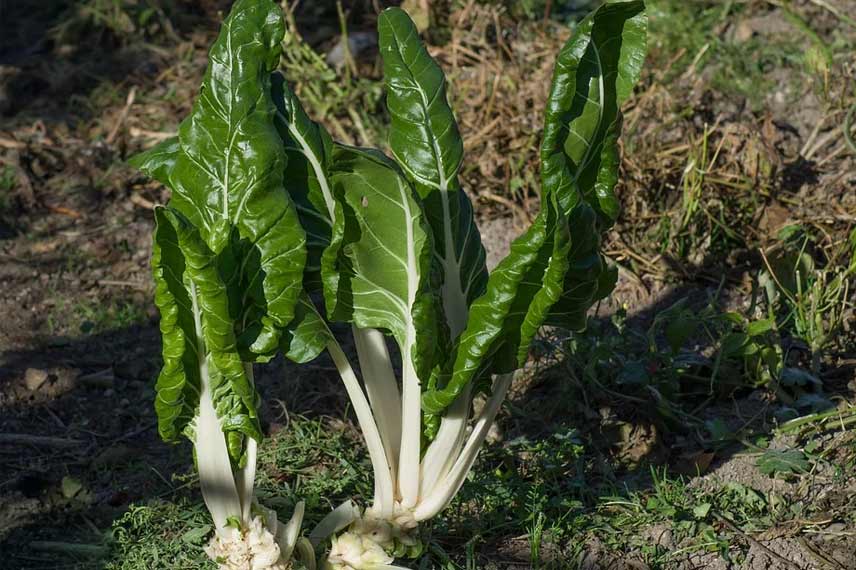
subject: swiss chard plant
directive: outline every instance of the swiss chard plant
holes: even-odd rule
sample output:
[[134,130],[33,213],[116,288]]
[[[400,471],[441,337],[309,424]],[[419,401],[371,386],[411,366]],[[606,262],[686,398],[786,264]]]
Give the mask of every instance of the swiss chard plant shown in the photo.
[[[339,508],[312,533],[316,541],[349,526],[345,533],[334,537],[328,563],[337,568],[366,568],[391,563],[395,555],[415,554],[419,547],[414,528],[446,508],[464,481],[507,392],[514,371],[525,364],[534,334],[545,325],[580,331],[585,325],[587,309],[613,289],[617,274],[600,253],[601,236],[617,217],[618,138],[621,127],[621,106],[638,80],[646,49],[646,17],[642,1],[607,3],[581,22],[557,58],[545,116],[541,153],[541,209],[532,225],[512,244],[510,252],[489,275],[471,204],[457,178],[464,159],[462,139],[447,99],[445,76],[420,41],[415,26],[403,10],[391,8],[379,15],[379,39],[390,119],[388,146],[391,154],[334,143],[321,125],[311,121],[284,80],[276,80],[277,123],[288,153],[287,184],[306,230],[309,256],[305,281],[307,291],[323,296],[324,314],[312,314],[311,319],[350,324],[362,379],[362,383],[333,335],[314,335],[311,340],[324,343],[342,377],[367,443],[374,471],[375,490],[372,504],[362,511],[349,502]],[[486,393],[485,405],[473,416],[473,397]]]
[[314,554],[306,539],[299,538],[303,507],[299,503],[289,523],[281,524],[274,512],[258,504],[253,495],[257,448],[262,436],[257,410],[259,399],[253,380],[253,363],[267,361],[277,353],[300,298],[306,257],[306,239],[296,208],[285,189],[284,172],[286,154],[273,121],[276,111],[270,89],[272,71],[277,68],[283,31],[281,15],[271,2],[238,0],[210,52],[210,60],[198,98],[189,116],[180,124],[178,136],[132,159],[132,163],[173,190],[168,206],[156,208],[152,263],[156,287],[155,300],[160,312],[164,363],[155,388],[159,434],[168,442],[187,436],[193,443],[203,497],[217,529],[205,551],[226,570],[285,569],[296,551],[313,568]]
[[[618,175],[621,107],[638,80],[646,49],[646,15],[642,0],[606,3],[580,23],[558,56],[545,113],[541,153],[541,209],[531,226],[513,242],[510,252],[489,274],[472,206],[457,177],[464,161],[462,138],[447,99],[445,75],[421,42],[407,13],[392,7],[379,15],[379,37],[390,122],[388,153],[335,143],[322,125],[313,122],[276,68],[282,34],[281,15],[270,0],[238,0],[213,49],[199,99],[174,138],[137,157],[136,165],[173,189],[170,205],[158,209],[153,261],[164,342],[164,368],[159,380],[157,406],[162,437],[173,440],[183,433],[194,441],[203,494],[218,528],[208,552],[223,565],[238,551],[253,557],[259,541],[278,545],[272,564],[287,564],[296,547],[306,565],[312,557],[306,542],[297,540],[299,516],[280,533],[274,517],[252,500],[252,483],[259,429],[251,363],[268,361],[278,350],[296,362],[307,362],[326,350],[338,370],[364,436],[374,472],[374,497],[364,509],[348,501],[328,515],[309,536],[315,545],[331,540],[326,565],[337,569],[392,568],[394,558],[419,553],[418,526],[447,507],[463,483],[510,386],[513,373],[526,363],[530,344],[541,326],[584,329],[588,309],[612,290],[617,274],[601,254],[601,238],[619,213],[614,191]],[[349,328],[359,365],[355,366],[332,331]],[[475,414],[472,400],[482,393],[487,401]]]

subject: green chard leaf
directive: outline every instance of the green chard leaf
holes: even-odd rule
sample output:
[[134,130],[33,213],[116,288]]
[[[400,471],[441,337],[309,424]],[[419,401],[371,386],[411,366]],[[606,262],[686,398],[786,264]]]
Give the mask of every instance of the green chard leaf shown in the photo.
[[619,164],[617,142],[621,124],[620,106],[639,77],[646,46],[646,17],[642,1],[606,3],[583,21],[558,56],[548,103],[541,152],[542,174],[542,209],[531,227],[512,244],[510,253],[490,275],[485,293],[472,304],[467,325],[456,346],[454,363],[447,384],[423,394],[423,409],[429,413],[440,413],[468,384],[488,373],[506,373],[524,365],[532,339],[543,324],[579,330],[585,327],[587,310],[614,287],[617,272],[608,266],[600,253],[601,234],[617,217],[618,205],[613,193]]
[[163,338],[163,354],[164,364],[156,385],[157,396],[155,405],[158,415],[160,435],[167,441],[175,441],[181,433],[192,439],[195,418],[198,412],[200,394],[205,384],[209,387],[215,409],[225,435],[230,455],[235,463],[241,458],[245,435],[261,440],[261,431],[256,410],[258,397],[242,361],[234,331],[234,321],[230,318],[227,287],[221,278],[217,257],[202,239],[198,230],[177,210],[160,207],[155,210],[156,224],[153,252],[153,269],[156,286],[155,300],[162,316],[160,326]]
[[307,294],[303,294],[295,308],[295,317],[282,336],[281,349],[284,355],[294,362],[301,364],[314,360],[326,347],[329,342],[334,338],[322,316],[318,312],[314,304]]
[[568,252],[563,258],[570,262],[564,272],[562,293],[552,306],[544,324],[579,330],[584,328],[588,308],[611,291],[617,278],[616,268],[607,265],[600,252],[601,233],[614,222],[619,208],[614,192],[620,161],[617,141],[621,131],[622,118],[620,108],[640,78],[647,47],[647,17],[643,1],[606,3],[584,20],[558,56],[545,115],[545,126],[541,149],[542,193],[553,193],[568,223],[558,231],[569,234]]
[[398,8],[390,8],[381,13],[379,20],[379,42],[383,63],[391,125],[389,142],[393,155],[421,197],[435,244],[435,252],[442,269],[442,297],[445,315],[453,336],[457,336],[464,328],[469,304],[484,292],[487,276],[484,251],[470,201],[461,188],[457,177],[463,158],[463,143],[452,111],[447,101],[445,77],[441,69],[429,54],[420,40],[415,25],[404,11]]
[[177,137],[170,137],[148,150],[134,156],[128,161],[130,165],[135,167],[154,179],[166,186],[170,186],[169,176],[174,168],[176,160],[180,151],[180,145]]
[[304,285],[308,292],[323,291],[328,315],[335,314],[339,298],[338,291],[339,278],[338,263],[345,225],[345,218],[341,204],[334,195],[330,172],[333,159],[334,143],[324,127],[309,119],[296,95],[292,92],[282,76],[278,73],[273,76],[274,100],[277,106],[277,124],[288,158],[288,163],[285,174],[286,186],[297,208],[301,224],[307,233],[308,256],[304,277]]
[[178,143],[172,138],[131,161],[173,190],[170,206],[184,215],[199,231],[202,239],[215,255],[231,248],[221,260],[231,303],[231,315],[240,326],[241,351],[246,360],[266,360],[276,353],[282,332],[294,316],[294,308],[302,289],[303,270],[306,259],[306,239],[295,207],[284,188],[286,153],[274,122],[276,110],[271,93],[271,72],[277,68],[284,31],[280,10],[271,0],[239,0],[234,6],[210,52],[201,92],[190,114],[179,126]]
[[186,261],[179,245],[176,229],[168,218],[164,218],[159,207],[155,212],[156,222],[151,260],[155,285],[155,301],[160,313],[163,365],[156,384],[157,397],[155,401],[160,436],[166,441],[177,441],[181,433],[192,423],[200,390],[200,367],[194,311],[187,283]]
[[523,326],[527,312],[535,297],[544,285],[541,281],[549,255],[550,230],[555,223],[555,208],[544,207],[529,228],[512,243],[509,255],[504,258],[490,274],[486,292],[471,304],[466,328],[459,338],[455,350],[452,372],[445,386],[439,386],[424,393],[422,407],[429,414],[439,413],[449,406],[467,385],[488,372],[512,371],[520,361],[519,352],[527,350],[537,326]]
[[617,180],[619,159],[617,141],[621,128],[620,106],[628,98],[639,79],[646,52],[647,17],[643,1],[606,3],[584,19],[558,55],[546,108],[541,154],[543,192],[555,192],[566,215],[577,203],[580,196],[596,210],[603,225],[610,225],[618,215],[619,204],[613,192]]
[[337,206],[329,179],[333,145],[332,139],[324,127],[310,119],[280,73],[272,75],[273,98],[277,108],[277,124],[288,160],[284,175],[285,185],[297,208],[301,224],[307,232],[308,259],[305,269],[308,283],[317,283],[323,252],[331,243]]
[[331,175],[335,195],[342,205],[344,222],[344,236],[338,261],[339,281],[335,311],[331,320],[350,322],[361,328],[374,328],[388,330],[400,345],[405,362],[409,354],[419,379],[427,379],[433,366],[437,337],[436,299],[431,287],[431,236],[416,193],[394,163],[378,151],[336,145],[334,149],[334,165]]

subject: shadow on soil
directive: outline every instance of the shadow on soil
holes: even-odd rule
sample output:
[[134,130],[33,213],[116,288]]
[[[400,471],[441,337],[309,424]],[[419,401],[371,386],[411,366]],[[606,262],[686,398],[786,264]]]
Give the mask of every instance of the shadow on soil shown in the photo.
[[[0,544],[0,560],[15,562],[10,568],[55,568],[79,557],[84,564],[88,556],[106,553],[110,524],[132,503],[144,503],[154,498],[190,496],[193,501],[199,500],[197,484],[173,480],[173,475],[192,472],[190,444],[167,445],[158,438],[154,406],[154,386],[160,364],[160,336],[155,322],[76,338],[53,337],[33,350],[0,353],[0,391],[5,397],[0,425],[0,532],[8,534]],[[260,412],[265,430],[284,413],[314,415],[345,412],[336,376],[319,372],[336,370],[323,357],[302,371],[280,359],[257,369],[257,382],[264,397]]]

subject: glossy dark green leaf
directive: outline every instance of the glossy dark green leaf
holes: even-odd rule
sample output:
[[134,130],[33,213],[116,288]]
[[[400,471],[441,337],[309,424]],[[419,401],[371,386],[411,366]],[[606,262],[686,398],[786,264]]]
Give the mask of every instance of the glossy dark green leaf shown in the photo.
[[170,174],[174,168],[176,160],[180,151],[180,147],[178,137],[172,137],[161,142],[154,147],[129,159],[129,164],[140,170],[149,176],[167,186],[170,186],[169,178]]
[[541,148],[542,193],[555,192],[564,211],[568,213],[581,198],[588,202],[598,213],[605,225],[614,221],[618,213],[618,203],[613,191],[618,175],[618,150],[616,142],[621,128],[620,106],[630,95],[640,76],[647,48],[647,17],[642,0],[604,4],[581,22],[558,55],[546,108],[544,130]]
[[341,205],[334,195],[330,173],[332,163],[333,141],[323,126],[311,121],[297,98],[280,74],[274,74],[273,81],[274,99],[278,109],[277,124],[288,158],[285,180],[287,189],[296,205],[301,223],[307,234],[308,257],[305,269],[304,286],[310,292],[322,290],[328,314],[336,314],[339,297],[338,290],[339,277],[338,263],[345,225],[345,219]]
[[333,338],[332,334],[323,318],[318,312],[312,301],[307,295],[302,295],[295,309],[295,315],[294,319],[282,336],[281,348],[286,357],[297,363],[306,363],[315,359],[326,347]]
[[210,387],[214,406],[226,439],[230,455],[235,463],[241,458],[245,436],[262,439],[256,410],[258,397],[242,361],[235,335],[235,324],[229,315],[228,291],[219,271],[217,257],[202,239],[198,230],[178,211],[165,208],[157,208],[153,263],[156,286],[156,303],[161,313],[164,365],[156,385],[157,397],[155,405],[159,420],[159,431],[165,440],[175,440],[181,432],[192,438],[193,421],[198,411],[200,392],[205,383]]
[[[582,331],[586,326],[588,309],[612,290],[617,278],[616,269],[607,264],[601,253],[601,233],[594,210],[586,203],[581,203],[572,209],[569,215],[561,218],[555,233],[554,251],[545,274],[545,283],[561,283],[561,292],[557,298],[550,295],[550,305],[541,322],[545,325],[560,327],[572,331]],[[527,320],[533,323],[542,317],[540,313],[536,317],[530,316]]]
[[568,232],[570,239],[562,294],[552,306],[544,324],[576,330],[585,328],[586,312],[594,302],[606,296],[617,278],[616,270],[608,265],[600,252],[602,231],[618,216],[618,201],[614,194],[620,162],[617,142],[622,124],[621,108],[639,79],[647,48],[647,16],[643,1],[605,3],[582,22],[558,55],[545,114],[545,126],[541,149],[542,194],[553,193],[567,220],[567,228],[562,228],[565,219],[560,218],[559,232]]
[[229,247],[236,251],[226,254],[236,260],[227,279],[228,286],[240,288],[240,294],[229,293],[233,302],[232,313],[242,325],[241,338],[245,358],[267,359],[276,352],[282,330],[293,318],[295,304],[302,289],[302,277],[306,258],[305,237],[296,209],[284,188],[286,154],[274,122],[276,110],[271,93],[271,73],[278,65],[283,34],[281,10],[270,0],[239,0],[234,6],[209,54],[209,62],[199,95],[189,116],[179,126],[178,146],[170,139],[134,161],[155,177],[169,185],[173,192],[170,205],[190,220],[210,249],[218,255]]
[[281,74],[277,73],[272,76],[274,101],[277,107],[277,124],[288,159],[284,176],[285,185],[298,210],[300,221],[307,234],[308,259],[305,269],[311,284],[317,283],[324,250],[330,245],[334,229],[332,220],[336,219],[336,203],[329,178],[333,144],[332,139],[323,126],[311,120]]
[[[423,409],[429,413],[438,413],[450,405],[467,384],[488,372],[505,372],[516,369],[527,349],[538,326],[525,324],[524,319],[544,286],[543,278],[553,241],[550,232],[555,223],[555,208],[544,207],[527,231],[512,243],[510,252],[490,274],[486,292],[471,305],[466,328],[458,340],[452,372],[446,384],[423,394]],[[546,283],[548,290],[542,296],[552,293],[556,297],[562,292],[554,283]]]
[[610,291],[616,280],[615,269],[608,266],[600,253],[601,233],[617,214],[617,203],[612,192],[618,173],[617,139],[621,127],[620,105],[629,95],[638,77],[645,50],[646,18],[642,1],[606,3],[581,23],[557,59],[548,105],[541,151],[542,167],[542,209],[532,226],[512,244],[511,252],[490,275],[485,294],[473,302],[466,328],[457,345],[453,369],[446,385],[425,393],[422,407],[429,413],[440,413],[471,382],[487,373],[508,373],[525,363],[530,343],[544,323],[577,331],[585,326],[587,309]]
[[442,294],[445,315],[453,336],[457,336],[465,325],[468,305],[484,291],[487,275],[484,251],[470,201],[461,188],[457,177],[463,158],[463,145],[455,119],[447,100],[444,74],[420,41],[417,29],[406,13],[398,8],[390,8],[381,13],[378,24],[380,49],[383,59],[390,123],[389,143],[394,156],[422,199],[435,244],[435,253],[441,264],[443,277]]
[[169,219],[162,219],[159,208],[156,212],[156,226],[153,239],[152,266],[155,285],[155,301],[160,313],[163,365],[156,384],[157,396],[155,400],[159,432],[165,441],[176,441],[191,423],[194,417],[200,389],[200,356],[198,350],[193,305],[187,283],[186,261],[178,243],[177,231]]

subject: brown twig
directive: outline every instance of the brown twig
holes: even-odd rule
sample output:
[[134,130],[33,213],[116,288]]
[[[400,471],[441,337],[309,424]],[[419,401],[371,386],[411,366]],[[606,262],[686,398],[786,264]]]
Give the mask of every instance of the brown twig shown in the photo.
[[151,210],[157,205],[144,197],[136,193],[132,193],[129,199],[132,203],[140,207]]
[[518,215],[531,224],[531,215],[518,204],[512,200],[496,194],[490,191],[484,190],[479,193],[479,197],[501,204],[511,210],[516,216]]
[[46,447],[67,448],[73,448],[84,444],[87,442],[76,440],[47,436],[41,436],[25,434],[0,433],[0,443],[9,444],[29,445]]
[[112,286],[129,287],[141,290],[147,290],[148,286],[144,283],[139,282],[116,280],[103,279],[96,282],[100,286]]
[[26,144],[16,140],[4,137],[0,137],[0,147],[8,149],[22,149],[26,147]]
[[135,100],[136,94],[136,86],[132,86],[127,96],[125,105],[122,110],[116,122],[105,140],[108,144],[112,144],[117,136],[120,129],[124,123]]
[[161,141],[176,136],[177,132],[164,132],[147,130],[135,127],[131,127],[129,130],[129,134],[134,138],[143,137],[152,139],[156,141]]
[[781,562],[786,566],[794,570],[805,570],[794,562],[785,558],[768,547],[750,535],[746,533],[731,521],[718,513],[712,512],[713,516],[733,532],[739,535],[753,545],[764,551],[768,556]]
[[74,219],[78,219],[82,218],[82,214],[76,210],[63,206],[57,206],[46,204],[46,208],[52,212],[70,217]]

